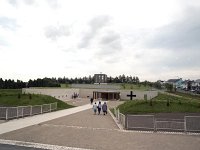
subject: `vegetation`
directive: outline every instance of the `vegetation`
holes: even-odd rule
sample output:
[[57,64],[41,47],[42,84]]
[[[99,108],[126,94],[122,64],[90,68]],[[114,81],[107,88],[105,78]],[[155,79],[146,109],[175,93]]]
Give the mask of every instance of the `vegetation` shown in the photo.
[[130,101],[126,101],[125,103],[119,106],[118,107],[122,113],[127,114],[140,114],[151,113],[170,112],[200,112],[200,104],[198,99],[190,99],[186,97],[185,98],[181,97],[164,94],[159,93],[158,96],[149,101],[141,100]]
[[[86,76],[81,78],[69,78],[65,77],[61,78],[46,78],[46,77],[42,79],[40,78],[32,80],[30,79],[27,83],[19,80],[15,81],[10,79],[2,80],[4,79],[0,78],[0,89],[18,89],[28,87],[59,87],[64,86],[64,87],[69,84],[93,84],[94,82],[94,77],[92,77],[91,75],[87,77]],[[139,78],[136,76],[125,76],[124,74],[115,77],[111,77],[111,76],[107,78],[107,83],[130,83],[139,84]]]
[[166,83],[165,86],[167,90],[167,91],[172,92],[173,90],[173,85],[168,83]]
[[200,100],[200,95],[194,95],[189,93],[185,93],[179,92],[175,91],[177,92],[168,92],[179,96],[185,97],[191,99],[196,99]]
[[26,83],[22,81],[18,80],[17,81],[16,83],[15,81],[10,79],[9,80],[5,79],[7,80],[3,80],[1,77],[0,80],[0,89],[18,89],[26,87]]
[[146,85],[146,86],[142,84],[129,84],[125,83],[127,84],[124,83],[122,84],[121,85],[121,89],[135,90],[142,90],[142,91],[146,90],[150,90],[152,88],[148,85]]
[[[14,89],[10,90],[2,90],[1,88],[0,93],[0,106],[21,106],[32,105],[36,105],[47,104],[57,102],[58,110],[65,109],[73,107],[74,106],[69,105],[66,103],[54,98],[50,96],[43,95],[29,94],[21,94],[21,90],[17,89],[19,90]],[[19,97],[19,93],[20,95],[20,100]]]

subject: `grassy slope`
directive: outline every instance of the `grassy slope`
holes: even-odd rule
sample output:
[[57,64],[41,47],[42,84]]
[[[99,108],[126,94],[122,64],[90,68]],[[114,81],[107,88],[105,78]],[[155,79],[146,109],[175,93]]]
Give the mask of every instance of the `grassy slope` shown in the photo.
[[151,87],[142,85],[130,84],[121,84],[121,89],[129,90],[133,89],[131,90],[140,90],[143,91],[151,89],[149,88]]
[[[169,112],[200,112],[200,104],[198,100],[196,99],[190,100],[192,99],[178,97],[165,94],[159,94],[158,96],[153,99],[153,106],[150,106],[150,101],[136,100],[138,101],[128,101],[123,104],[119,106],[120,112],[124,113],[125,114],[139,114],[150,113]],[[170,102],[170,106],[167,106],[167,100],[171,101]]]
[[65,109],[73,107],[73,106],[67,104],[61,101],[50,96],[42,95],[37,95],[35,94],[31,95],[32,99],[29,99],[29,95],[25,94],[20,94],[20,100],[18,97],[18,93],[21,93],[21,90],[14,90],[16,89],[10,90],[2,90],[1,88],[0,93],[0,106],[21,106],[32,105],[36,105],[47,104],[57,102],[58,110]]

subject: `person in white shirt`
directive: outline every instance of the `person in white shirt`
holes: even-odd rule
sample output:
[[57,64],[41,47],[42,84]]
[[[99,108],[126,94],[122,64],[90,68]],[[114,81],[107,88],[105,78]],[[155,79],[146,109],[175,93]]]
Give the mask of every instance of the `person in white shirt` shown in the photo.
[[93,106],[93,109],[95,116],[97,111],[97,106],[96,101]]

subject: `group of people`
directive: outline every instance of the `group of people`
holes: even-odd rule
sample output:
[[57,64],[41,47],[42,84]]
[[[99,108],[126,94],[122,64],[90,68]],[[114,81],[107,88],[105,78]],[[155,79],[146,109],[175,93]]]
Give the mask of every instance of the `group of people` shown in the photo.
[[98,116],[101,112],[101,109],[104,115],[107,114],[107,105],[105,101],[103,105],[102,106],[101,101],[99,101],[98,104],[98,106],[96,102],[93,104],[93,109],[95,116],[98,110]]

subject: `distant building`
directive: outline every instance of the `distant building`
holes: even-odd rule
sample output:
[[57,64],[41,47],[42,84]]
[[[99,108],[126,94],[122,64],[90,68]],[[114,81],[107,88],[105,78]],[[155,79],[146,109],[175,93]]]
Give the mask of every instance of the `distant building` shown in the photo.
[[94,84],[106,84],[107,82],[107,75],[105,74],[94,74]]
[[195,82],[195,86],[200,87],[200,79],[197,79]]
[[166,82],[173,85],[173,87],[177,88],[181,88],[182,82],[183,82],[182,78],[178,79],[170,79]]

